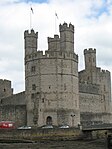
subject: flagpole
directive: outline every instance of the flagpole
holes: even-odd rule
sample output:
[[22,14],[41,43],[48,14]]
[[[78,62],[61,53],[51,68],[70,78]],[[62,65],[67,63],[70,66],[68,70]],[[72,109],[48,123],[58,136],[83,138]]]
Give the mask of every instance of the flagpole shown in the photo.
[[55,35],[56,33],[56,23],[57,25],[56,20],[56,11],[55,14]]
[[32,19],[33,9],[30,3],[30,31],[32,28]]
[[55,34],[57,34],[57,22],[58,16],[55,10]]
[[30,30],[31,32],[32,24],[32,19],[31,8],[31,4],[30,7]]

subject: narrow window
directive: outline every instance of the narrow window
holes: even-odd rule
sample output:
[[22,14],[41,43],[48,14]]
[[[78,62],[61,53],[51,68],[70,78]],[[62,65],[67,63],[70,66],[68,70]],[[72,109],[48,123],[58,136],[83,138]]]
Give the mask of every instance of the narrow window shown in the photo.
[[34,99],[35,95],[36,94],[31,94],[31,98]]
[[42,98],[42,103],[44,103],[44,98]]
[[104,84],[104,91],[106,91],[106,88]]
[[36,85],[34,84],[32,84],[32,90],[36,90]]
[[66,84],[64,84],[64,90],[66,90]]
[[31,72],[35,72],[36,71],[36,67],[34,66],[31,67]]

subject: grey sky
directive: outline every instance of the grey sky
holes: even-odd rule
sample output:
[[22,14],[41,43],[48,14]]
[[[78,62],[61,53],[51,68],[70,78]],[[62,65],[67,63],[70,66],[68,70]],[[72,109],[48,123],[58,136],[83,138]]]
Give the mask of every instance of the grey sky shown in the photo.
[[[84,69],[83,52],[84,48],[96,48],[97,56],[97,66],[107,70],[112,71],[112,63],[111,59],[112,55],[111,53],[112,45],[112,29],[111,31],[112,23],[112,0],[49,0],[45,2],[33,0],[32,1],[22,0],[0,0],[0,59],[0,79],[8,79],[12,81],[12,86],[14,89],[14,93],[16,93],[24,90],[24,34],[24,30],[30,29],[30,5],[32,6],[34,13],[32,16],[32,26],[34,30],[39,32],[39,37],[38,42],[39,46],[38,50],[47,50],[47,36],[53,37],[55,33],[59,33],[58,30],[58,25],[63,22],[72,23],[75,27],[75,53],[79,55],[79,70]],[[59,18],[56,22],[56,27],[55,24],[55,10]]]

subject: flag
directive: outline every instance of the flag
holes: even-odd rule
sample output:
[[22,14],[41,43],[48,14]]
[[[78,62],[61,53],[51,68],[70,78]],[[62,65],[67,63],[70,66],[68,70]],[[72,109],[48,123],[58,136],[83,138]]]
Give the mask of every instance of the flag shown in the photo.
[[31,12],[34,13],[33,10],[32,6],[31,8]]
[[58,16],[56,12],[55,11],[55,15],[58,20]]

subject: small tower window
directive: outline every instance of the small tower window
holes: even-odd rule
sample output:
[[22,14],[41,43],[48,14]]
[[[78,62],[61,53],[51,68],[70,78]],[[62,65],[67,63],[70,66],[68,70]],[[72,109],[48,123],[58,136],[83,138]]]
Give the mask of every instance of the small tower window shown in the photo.
[[31,98],[34,99],[35,98],[35,94],[31,94]]
[[104,84],[104,91],[106,91],[106,88]]
[[34,66],[31,67],[31,72],[35,72],[36,71],[36,67]]
[[66,84],[64,84],[64,90],[66,90]]
[[44,98],[42,98],[42,103],[44,103]]
[[36,85],[34,84],[32,84],[32,90],[36,90]]

